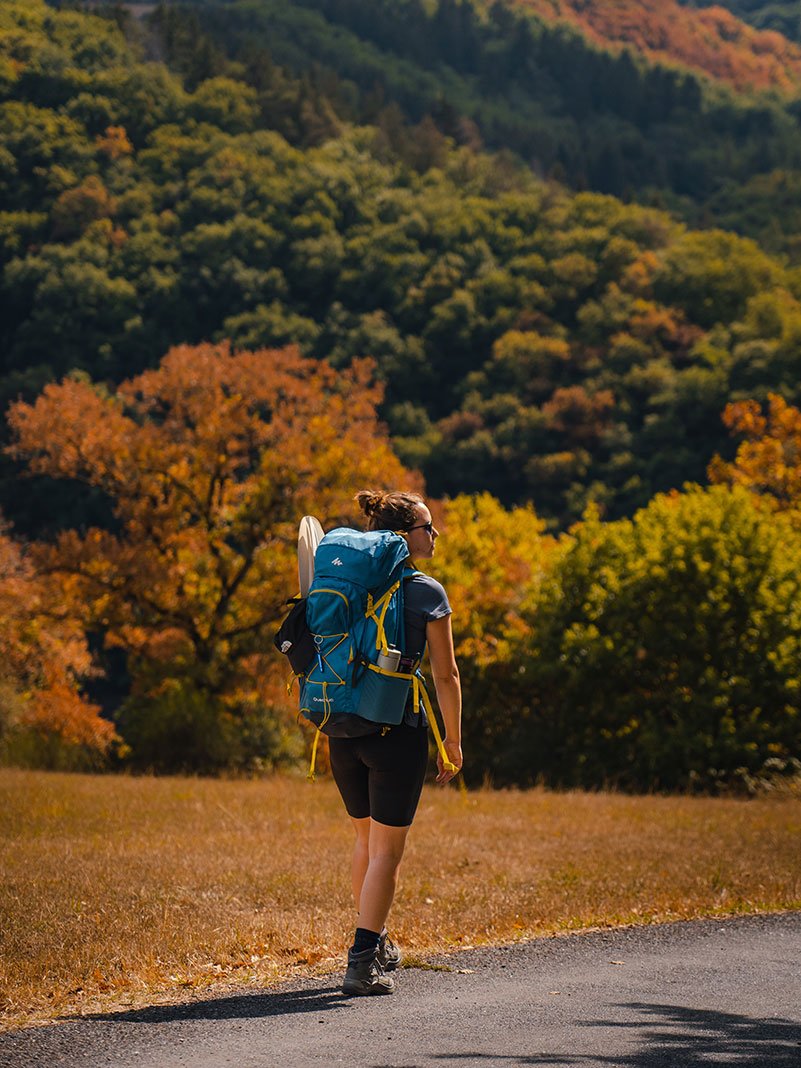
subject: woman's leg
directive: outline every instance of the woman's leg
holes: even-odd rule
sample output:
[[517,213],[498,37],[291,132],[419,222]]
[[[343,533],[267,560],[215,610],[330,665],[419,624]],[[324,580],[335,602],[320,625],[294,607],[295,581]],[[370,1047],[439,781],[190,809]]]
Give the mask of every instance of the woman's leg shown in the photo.
[[392,993],[394,981],[385,973],[398,967],[401,954],[384,933],[384,926],[396,890],[398,874],[407,836],[421,792],[428,753],[427,733],[424,729],[401,726],[384,735],[378,733],[358,739],[331,739],[329,750],[332,770],[356,833],[351,873],[354,899],[359,915],[353,944],[348,954],[348,966],[342,991],[348,995]]
[[[410,826],[398,827],[382,824],[370,818],[369,823],[368,848],[368,861],[356,900],[359,913],[358,927],[380,933],[384,927],[397,887],[398,872]],[[356,880],[356,864],[354,858],[354,888]]]
[[356,841],[354,849],[352,864],[352,888],[357,914],[359,910],[362,884],[368,868],[369,862],[370,817],[360,818],[350,817],[356,833]]
[[[378,823],[370,818],[358,819],[352,817],[356,838],[352,867],[352,882],[354,899],[359,917],[359,927],[380,932],[385,923],[397,884],[398,871],[409,827],[396,828]],[[382,915],[380,926],[372,926]]]

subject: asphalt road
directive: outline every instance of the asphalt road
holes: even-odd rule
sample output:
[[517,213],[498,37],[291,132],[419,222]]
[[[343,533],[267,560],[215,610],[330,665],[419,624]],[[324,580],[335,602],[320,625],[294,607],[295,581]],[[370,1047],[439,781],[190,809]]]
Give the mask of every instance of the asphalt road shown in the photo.
[[339,993],[339,980],[311,980],[268,993],[240,992],[170,1005],[71,1020],[0,1037],[1,1068],[299,1068],[346,1065],[364,1068],[453,1068],[532,1065],[637,1068],[691,1068],[724,1065],[740,1068],[801,1068],[801,911],[781,915],[687,922],[542,940],[516,946],[469,951],[431,962],[453,970],[400,969],[393,996],[347,999]]

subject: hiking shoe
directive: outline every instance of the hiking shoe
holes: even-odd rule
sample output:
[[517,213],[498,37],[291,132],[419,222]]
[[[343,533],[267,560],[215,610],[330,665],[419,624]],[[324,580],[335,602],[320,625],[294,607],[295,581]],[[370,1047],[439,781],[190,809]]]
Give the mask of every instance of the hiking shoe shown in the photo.
[[385,930],[380,936],[377,961],[384,971],[392,971],[398,968],[402,958],[401,952],[389,937]]
[[377,957],[377,950],[370,949],[356,953],[351,949],[348,953],[348,964],[343,986],[343,993],[347,995],[360,995],[391,994],[394,989],[394,980],[386,974]]

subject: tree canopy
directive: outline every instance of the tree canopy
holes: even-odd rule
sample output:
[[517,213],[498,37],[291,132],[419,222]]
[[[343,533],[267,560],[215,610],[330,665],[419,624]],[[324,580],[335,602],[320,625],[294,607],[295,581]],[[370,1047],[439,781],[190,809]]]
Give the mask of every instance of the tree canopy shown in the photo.
[[[630,514],[658,493],[702,477],[712,456],[730,449],[720,414],[728,402],[772,389],[797,402],[800,274],[750,241],[723,230],[691,231],[662,211],[592,192],[570,193],[500,156],[489,156],[444,134],[432,119],[402,148],[405,127],[384,114],[375,126],[334,126],[293,144],[275,129],[282,108],[269,108],[228,58],[210,66],[209,76],[185,83],[158,64],[143,62],[114,21],[34,4],[4,8],[3,47],[11,65],[0,108],[6,199],[0,222],[3,369],[0,402],[33,397],[49,382],[77,369],[111,387],[147,369],[170,345],[213,343],[253,349],[293,343],[305,354],[343,368],[369,354],[386,389],[382,411],[402,461],[421,470],[433,495],[481,492],[490,486],[506,505],[534,500],[540,516],[560,526],[578,518],[589,499],[602,503],[610,517]],[[35,533],[50,521],[51,500],[15,491],[18,470],[7,465],[0,479],[0,502],[21,533]],[[179,50],[181,26],[164,16],[164,33]]]

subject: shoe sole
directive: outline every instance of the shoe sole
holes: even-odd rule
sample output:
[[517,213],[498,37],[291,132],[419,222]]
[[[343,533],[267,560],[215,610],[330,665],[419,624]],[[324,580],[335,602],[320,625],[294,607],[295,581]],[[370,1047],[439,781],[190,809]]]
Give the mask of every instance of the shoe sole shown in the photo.
[[388,986],[380,983],[366,984],[346,981],[343,985],[342,992],[348,996],[368,996],[392,994],[394,990],[394,984]]

